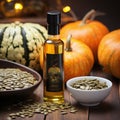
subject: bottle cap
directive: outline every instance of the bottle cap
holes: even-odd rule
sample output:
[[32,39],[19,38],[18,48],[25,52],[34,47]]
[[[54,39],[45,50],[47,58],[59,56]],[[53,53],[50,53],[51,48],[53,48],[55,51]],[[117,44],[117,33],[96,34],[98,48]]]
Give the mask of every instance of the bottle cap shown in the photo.
[[47,23],[51,25],[53,24],[54,25],[60,24],[61,22],[61,13],[58,11],[51,11],[47,13]]

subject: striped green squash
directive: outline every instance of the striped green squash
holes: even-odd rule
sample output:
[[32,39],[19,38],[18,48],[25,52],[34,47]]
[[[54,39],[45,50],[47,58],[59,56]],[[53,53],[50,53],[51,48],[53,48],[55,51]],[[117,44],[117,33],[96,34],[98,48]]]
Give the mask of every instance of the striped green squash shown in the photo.
[[27,23],[15,22],[13,23],[8,23],[0,24],[0,58],[2,59],[6,59],[20,63],[33,69],[38,71],[39,69],[40,71],[40,62],[39,64],[40,56],[40,52],[41,46],[44,42],[47,37],[47,31],[45,27],[39,24],[35,23]]

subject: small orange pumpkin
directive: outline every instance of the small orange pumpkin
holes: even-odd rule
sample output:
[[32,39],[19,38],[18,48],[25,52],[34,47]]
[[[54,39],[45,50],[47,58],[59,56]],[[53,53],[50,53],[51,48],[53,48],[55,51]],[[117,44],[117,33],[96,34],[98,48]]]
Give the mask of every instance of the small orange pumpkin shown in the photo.
[[98,13],[94,10],[91,10],[91,11],[87,13],[83,19],[83,20],[72,22],[65,25],[61,28],[60,34],[61,38],[68,36],[68,34],[71,34],[73,38],[78,39],[76,40],[81,40],[90,47],[93,53],[95,60],[96,62],[97,60],[97,51],[99,43],[104,35],[106,35],[109,31],[107,27],[105,25],[98,21],[92,20],[88,19],[90,20],[87,19],[91,17],[92,18]]
[[98,50],[98,60],[100,65],[103,66],[103,70],[106,72],[110,73],[114,76],[118,78],[120,78],[120,29],[116,29],[118,30],[115,30],[111,32],[104,36],[99,45]]
[[[66,42],[66,39],[63,39],[65,44],[65,48],[66,46],[64,53],[64,66],[65,78],[65,82],[69,79],[73,77],[80,76],[88,75],[90,72],[92,68],[94,63],[94,59],[93,54],[90,48],[84,43],[75,39],[73,39],[69,38],[68,38]],[[70,43],[70,39],[71,39],[71,45]]]

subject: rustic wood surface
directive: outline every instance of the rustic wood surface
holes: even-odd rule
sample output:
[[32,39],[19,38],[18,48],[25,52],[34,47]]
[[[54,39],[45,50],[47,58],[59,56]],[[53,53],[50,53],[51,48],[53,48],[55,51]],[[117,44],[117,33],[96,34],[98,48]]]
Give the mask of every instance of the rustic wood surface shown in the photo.
[[[60,111],[58,110],[54,112],[48,114],[47,116],[42,114],[36,114],[32,117],[31,118],[27,118],[21,119],[23,118],[18,118],[15,120],[119,120],[120,118],[120,81],[112,76],[106,74],[102,72],[101,68],[99,67],[95,67],[91,73],[90,75],[98,76],[103,77],[110,79],[113,83],[112,91],[111,91],[109,96],[102,102],[98,105],[93,107],[89,107],[83,106],[81,105],[72,98],[69,92],[65,89],[65,101],[70,102],[72,105],[77,107],[78,111],[75,113],[69,113],[65,115],[61,115]],[[22,101],[27,98],[17,97],[12,99],[8,98],[7,100],[2,100],[0,97],[0,120],[7,120],[8,114],[16,111],[8,108],[19,101]],[[43,86],[42,81],[39,87],[38,87],[34,93],[29,97],[40,102],[42,102],[43,94]],[[19,109],[20,108],[16,109],[19,110]]]

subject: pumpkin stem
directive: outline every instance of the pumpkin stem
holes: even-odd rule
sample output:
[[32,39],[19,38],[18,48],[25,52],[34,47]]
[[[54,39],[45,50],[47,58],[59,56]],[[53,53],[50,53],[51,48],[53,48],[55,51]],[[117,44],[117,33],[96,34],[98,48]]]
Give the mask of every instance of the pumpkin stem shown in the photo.
[[80,25],[81,26],[85,24],[86,24],[86,23],[88,19],[93,20],[94,20],[96,16],[105,15],[105,13],[97,11],[96,11],[93,9],[91,10],[84,16]]
[[70,34],[69,33],[66,43],[66,48],[65,49],[67,52],[72,51],[71,44],[71,39],[72,35]]

